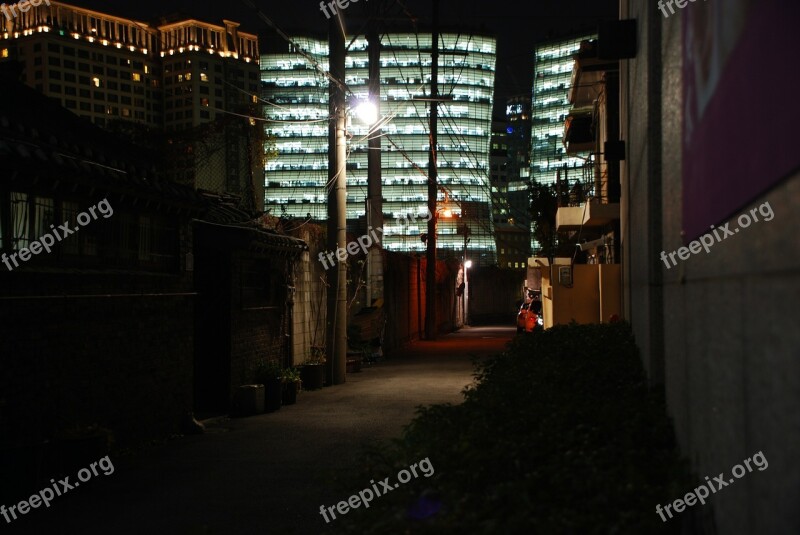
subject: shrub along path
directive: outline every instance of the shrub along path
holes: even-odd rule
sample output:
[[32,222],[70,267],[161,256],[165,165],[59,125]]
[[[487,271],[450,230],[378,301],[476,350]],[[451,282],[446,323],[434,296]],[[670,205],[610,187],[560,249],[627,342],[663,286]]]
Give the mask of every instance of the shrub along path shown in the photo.
[[373,452],[365,471],[349,485],[352,490],[367,480],[393,476],[421,458],[429,457],[436,473],[429,479],[418,478],[373,501],[370,508],[351,511],[336,528],[348,533],[512,533],[580,534],[595,533],[676,533],[680,528],[681,518],[664,524],[655,512],[655,505],[669,503],[691,489],[684,462],[679,461],[672,432],[662,401],[650,394],[628,324],[584,326],[562,326],[540,333],[518,336],[506,352],[479,367],[479,386],[467,390],[465,402],[457,405],[437,405],[422,409],[398,442]]

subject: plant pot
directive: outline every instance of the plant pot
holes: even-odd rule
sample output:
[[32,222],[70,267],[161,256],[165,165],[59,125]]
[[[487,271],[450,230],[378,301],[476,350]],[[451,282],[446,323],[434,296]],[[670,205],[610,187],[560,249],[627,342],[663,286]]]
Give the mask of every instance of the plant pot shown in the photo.
[[280,378],[275,378],[273,379],[269,379],[265,381],[265,412],[273,412],[281,408],[282,386],[282,382]]
[[299,388],[299,383],[295,381],[291,381],[287,382],[283,382],[283,386],[282,401],[283,405],[288,405],[295,404],[297,399],[297,395]]
[[264,393],[264,386],[260,384],[254,384],[252,385],[245,385],[238,387],[234,394],[233,403],[231,413],[236,416],[246,416],[263,413],[265,400]]
[[362,358],[360,354],[356,355],[348,356],[346,362],[346,373],[356,373],[361,372]]
[[302,382],[306,390],[315,390],[323,387],[324,371],[324,364],[307,364],[302,367],[301,376]]

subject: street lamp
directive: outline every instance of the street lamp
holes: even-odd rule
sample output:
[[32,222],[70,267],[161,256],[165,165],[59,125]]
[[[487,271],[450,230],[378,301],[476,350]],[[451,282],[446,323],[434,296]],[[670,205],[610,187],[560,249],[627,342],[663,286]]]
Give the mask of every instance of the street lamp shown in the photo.
[[378,120],[378,108],[374,103],[368,100],[362,100],[355,106],[354,111],[355,115],[365,124],[369,126],[375,124]]

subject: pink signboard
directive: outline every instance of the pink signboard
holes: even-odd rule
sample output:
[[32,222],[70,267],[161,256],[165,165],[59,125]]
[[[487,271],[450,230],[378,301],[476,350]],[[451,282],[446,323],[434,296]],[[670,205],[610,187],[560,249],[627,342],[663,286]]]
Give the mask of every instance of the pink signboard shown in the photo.
[[683,119],[683,226],[685,242],[691,241],[715,225],[734,215],[800,167],[800,117],[798,59],[800,48],[800,2],[796,0],[708,0],[691,3],[679,13],[683,16],[684,102]]

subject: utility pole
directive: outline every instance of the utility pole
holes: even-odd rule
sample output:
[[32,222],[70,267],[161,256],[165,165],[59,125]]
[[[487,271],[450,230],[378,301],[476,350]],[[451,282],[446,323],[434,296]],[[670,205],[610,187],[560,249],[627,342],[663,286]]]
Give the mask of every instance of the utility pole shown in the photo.
[[465,222],[464,227],[464,241],[463,260],[464,282],[465,286],[464,291],[464,324],[469,326],[469,320],[468,316],[469,312],[469,293],[468,270],[471,263],[467,258],[467,246],[470,240],[471,233],[468,225]]
[[[339,21],[340,12],[330,19],[329,30],[330,65],[331,80],[329,84],[329,129],[328,218],[327,225],[329,250],[337,252],[346,248],[346,114],[345,89],[342,84],[345,78],[345,47],[343,31]],[[345,383],[346,367],[347,294],[346,281],[346,259],[340,260],[337,254],[335,283],[329,279],[327,307],[326,370],[329,385]]]
[[[367,233],[372,229],[383,229],[382,188],[381,163],[381,134],[380,121],[375,128],[368,131],[368,184],[366,213],[367,217]],[[374,5],[374,12],[369,23],[369,28],[367,34],[369,61],[368,99],[377,108],[377,118],[381,118],[380,107],[381,103],[380,96],[380,38],[378,28],[378,11],[381,5]],[[367,259],[367,306],[371,306],[375,299],[383,298],[384,290],[382,245],[380,241],[369,248]]]
[[436,310],[436,245],[437,201],[438,187],[437,183],[438,103],[439,16],[439,0],[433,0],[433,12],[431,86],[430,104],[431,108],[430,117],[430,142],[428,196],[428,210],[432,216],[428,223],[426,281],[426,308],[425,327],[426,339],[435,340],[437,333]]

